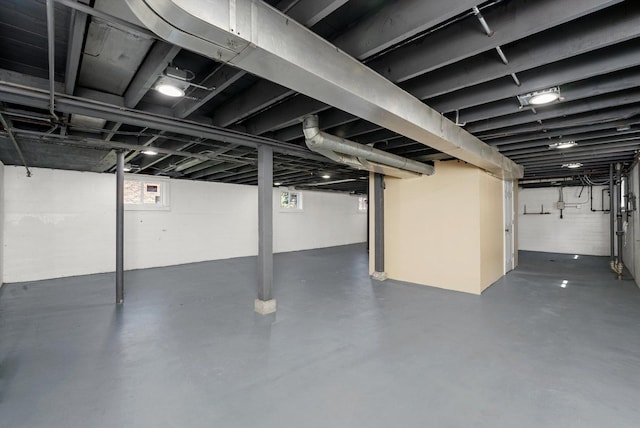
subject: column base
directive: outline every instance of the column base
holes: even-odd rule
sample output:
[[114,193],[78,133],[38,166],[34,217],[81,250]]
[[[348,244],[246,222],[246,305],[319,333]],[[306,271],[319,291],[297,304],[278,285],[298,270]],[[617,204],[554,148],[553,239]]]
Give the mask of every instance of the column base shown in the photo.
[[387,272],[375,272],[371,275],[372,279],[379,281],[385,281],[388,277],[386,273]]
[[265,315],[276,312],[276,300],[272,299],[265,301],[259,299],[255,299],[254,304],[254,311],[260,314]]

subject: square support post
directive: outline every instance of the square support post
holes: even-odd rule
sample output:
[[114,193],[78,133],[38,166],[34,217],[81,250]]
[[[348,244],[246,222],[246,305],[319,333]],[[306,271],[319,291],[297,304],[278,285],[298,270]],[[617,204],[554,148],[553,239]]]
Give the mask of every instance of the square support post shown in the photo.
[[254,306],[255,311],[262,314],[274,313],[276,309],[276,302],[272,295],[273,281],[273,149],[265,145],[258,146],[258,200],[259,227],[258,254],[258,297],[255,301]]
[[374,224],[374,243],[375,247],[374,270],[373,278],[382,281],[386,279],[384,256],[384,174],[375,173],[374,176],[374,193],[373,191],[375,213]]
[[121,305],[124,301],[124,241],[124,153],[120,150],[117,154],[116,185],[116,272],[116,303]]

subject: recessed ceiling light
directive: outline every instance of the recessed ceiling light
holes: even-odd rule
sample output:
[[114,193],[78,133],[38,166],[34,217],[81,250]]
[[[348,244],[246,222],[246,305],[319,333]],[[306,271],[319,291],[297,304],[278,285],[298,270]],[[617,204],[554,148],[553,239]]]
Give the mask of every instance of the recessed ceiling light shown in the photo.
[[328,179],[332,177],[331,176],[327,174],[326,174],[322,175],[323,180],[324,179]]
[[531,106],[538,106],[548,104],[557,100],[561,99],[560,88],[558,87],[554,87],[548,89],[527,93],[528,94],[518,95],[517,97],[522,107]]
[[564,141],[566,142],[561,142],[550,144],[549,143],[549,148],[554,149],[565,149],[577,146],[578,144],[574,141]]
[[579,168],[583,166],[583,164],[579,162],[574,162],[576,163],[571,163],[563,164],[562,167],[565,168],[574,169]]
[[158,154],[158,152],[154,150],[150,149],[146,149],[146,150],[141,151],[141,153],[146,155],[153,156]]

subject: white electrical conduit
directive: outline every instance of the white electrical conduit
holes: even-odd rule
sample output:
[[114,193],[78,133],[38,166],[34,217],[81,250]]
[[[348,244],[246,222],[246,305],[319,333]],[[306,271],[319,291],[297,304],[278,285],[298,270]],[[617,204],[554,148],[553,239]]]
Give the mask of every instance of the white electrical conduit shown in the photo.
[[412,178],[422,175],[431,175],[435,172],[433,166],[412,160],[348,140],[322,132],[319,128],[318,115],[309,115],[304,118],[303,125],[303,130],[307,147],[311,150],[339,163],[361,170],[366,170],[400,178]]

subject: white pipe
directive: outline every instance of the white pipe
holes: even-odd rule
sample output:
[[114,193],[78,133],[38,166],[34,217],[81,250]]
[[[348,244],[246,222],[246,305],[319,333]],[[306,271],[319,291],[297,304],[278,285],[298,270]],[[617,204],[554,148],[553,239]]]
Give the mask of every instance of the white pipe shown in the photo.
[[472,9],[473,13],[474,13],[481,24],[486,33],[488,37],[491,37],[494,33],[491,29],[483,16],[478,8],[474,6]]
[[506,65],[508,64],[508,60],[505,55],[500,46],[496,46],[496,48],[495,48],[503,63]]

